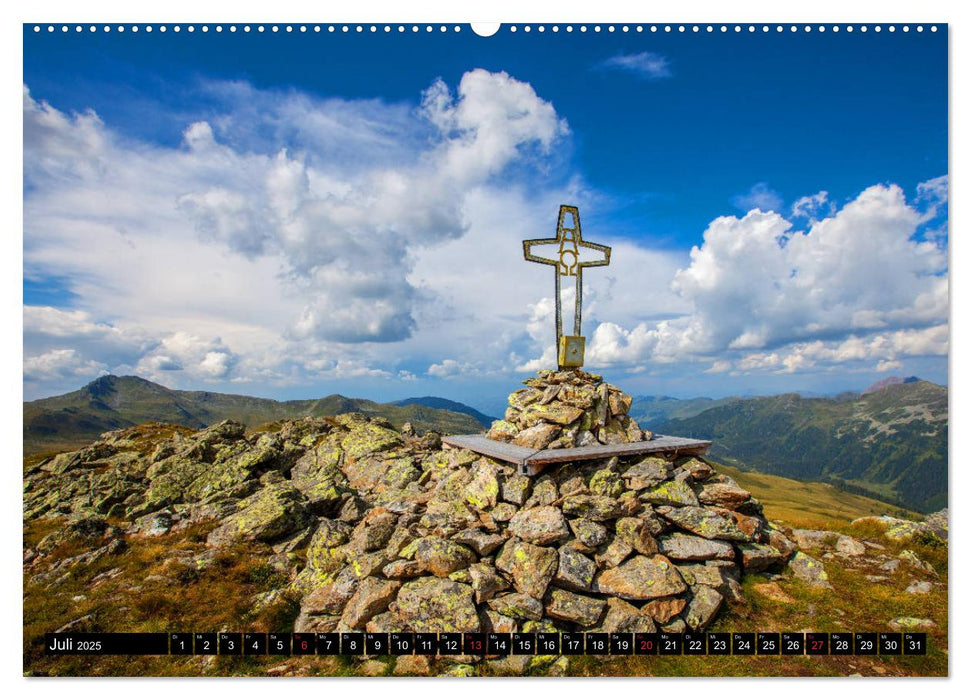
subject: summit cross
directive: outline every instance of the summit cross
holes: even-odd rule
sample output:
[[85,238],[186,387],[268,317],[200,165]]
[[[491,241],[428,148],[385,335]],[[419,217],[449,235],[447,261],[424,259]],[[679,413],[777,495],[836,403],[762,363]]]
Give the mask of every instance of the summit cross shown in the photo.
[[[558,368],[583,366],[585,339],[581,334],[582,282],[583,268],[609,265],[611,248],[601,244],[587,242],[582,239],[578,208],[574,206],[560,205],[556,238],[523,240],[524,257],[528,261],[554,266],[555,270],[556,344],[558,351]],[[574,328],[573,335],[565,336],[562,331],[561,276],[575,276]],[[542,257],[531,252],[535,246],[558,245],[556,258]],[[580,248],[597,251],[603,255],[596,260],[580,261]]]

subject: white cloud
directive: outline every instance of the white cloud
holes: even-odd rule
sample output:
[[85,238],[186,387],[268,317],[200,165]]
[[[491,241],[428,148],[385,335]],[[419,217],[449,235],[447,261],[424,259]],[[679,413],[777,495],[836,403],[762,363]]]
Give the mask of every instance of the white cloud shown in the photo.
[[97,376],[106,372],[105,364],[93,360],[85,359],[75,349],[63,348],[49,351],[45,353],[29,357],[25,357],[23,365],[24,380],[30,382],[60,382],[65,379],[78,380],[92,379]]
[[759,370],[793,372],[824,365],[947,354],[948,283],[946,253],[931,242],[922,242],[916,232],[925,215],[906,202],[902,190],[895,185],[870,187],[831,216],[813,223],[807,231],[793,230],[792,223],[776,213],[754,210],[742,217],[719,217],[707,227],[702,246],[691,249],[690,264],[676,272],[671,286],[690,310],[680,317],[655,323],[630,324],[601,323],[593,334],[587,355],[589,365],[601,367],[631,366],[646,362],[671,363],[713,362],[708,372],[721,374],[732,368],[747,372]]
[[[25,275],[66,278],[79,310],[24,311],[36,321],[29,343],[40,351],[84,342],[104,348],[112,338],[126,349],[106,362],[107,366],[141,372],[174,385],[191,379],[299,381],[301,371],[319,377],[390,376],[401,352],[377,352],[372,343],[398,343],[412,339],[434,302],[450,292],[411,274],[424,255],[435,247],[469,236],[468,202],[512,162],[540,165],[554,157],[553,145],[570,133],[565,121],[527,84],[507,75],[477,69],[464,74],[454,94],[439,80],[426,91],[419,109],[372,100],[321,100],[296,92],[259,91],[244,83],[208,83],[203,87],[225,111],[185,126],[181,148],[170,148],[123,139],[93,113],[67,115],[24,92],[25,174]],[[171,338],[190,337],[201,339],[192,352],[174,352]],[[313,367],[304,360],[307,347],[329,358],[326,366]],[[490,201],[500,201],[511,182],[501,182]],[[412,340],[420,350],[430,343],[427,338]],[[65,321],[77,326],[57,337]]]
[[619,54],[607,59],[600,64],[603,68],[624,70],[647,80],[655,80],[670,77],[672,73],[669,61],[666,57],[660,54],[651,52],[643,52],[634,54]]
[[765,211],[781,211],[783,205],[783,201],[779,193],[769,187],[766,182],[758,182],[748,192],[735,196],[732,200],[733,205],[742,210],[747,211],[755,209]]
[[828,199],[828,192],[824,190],[815,194],[802,197],[796,200],[793,204],[791,210],[791,214],[793,218],[801,217],[814,222],[826,216],[830,216],[835,213],[836,209],[834,205]]

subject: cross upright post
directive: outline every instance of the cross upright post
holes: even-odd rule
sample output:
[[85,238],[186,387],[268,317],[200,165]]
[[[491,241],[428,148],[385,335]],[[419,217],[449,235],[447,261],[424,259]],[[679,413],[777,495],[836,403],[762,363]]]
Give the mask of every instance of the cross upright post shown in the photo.
[[[585,338],[581,335],[582,313],[582,268],[609,265],[611,248],[607,246],[583,241],[578,208],[570,205],[560,205],[556,238],[523,240],[524,257],[528,261],[554,266],[555,271],[556,345],[558,349],[558,367],[562,369],[568,367],[579,367],[583,365],[585,345]],[[575,294],[573,335],[565,336],[562,329],[561,276],[575,276]],[[558,248],[555,259],[533,254],[533,247],[556,244]],[[580,248],[594,250],[602,254],[601,258],[589,261],[580,261]]]

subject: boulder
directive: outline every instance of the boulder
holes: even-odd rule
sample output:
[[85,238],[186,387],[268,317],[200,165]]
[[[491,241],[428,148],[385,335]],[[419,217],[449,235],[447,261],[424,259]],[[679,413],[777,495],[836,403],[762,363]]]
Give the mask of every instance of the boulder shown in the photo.
[[403,631],[424,632],[477,632],[481,628],[474,601],[473,589],[469,586],[433,576],[410,581],[402,585],[394,602],[389,606],[395,620]]
[[506,542],[495,562],[496,568],[509,574],[513,577],[515,588],[520,592],[537,599],[542,599],[550,582],[556,573],[559,561],[557,550],[538,546],[512,538]]
[[638,555],[620,566],[598,573],[594,581],[594,590],[603,594],[612,595],[629,600],[647,600],[679,594],[688,588],[675,566],[663,554],[650,557]]
[[235,541],[256,541],[271,542],[310,525],[312,518],[306,498],[300,491],[285,483],[270,484],[240,502],[237,512],[225,519],[221,526],[211,532],[207,538],[207,543],[211,546],[220,546]]
[[752,537],[745,533],[732,521],[709,509],[688,506],[677,508],[664,506],[656,509],[662,516],[684,530],[707,539],[718,539],[734,541],[748,541]]
[[557,571],[552,583],[562,588],[577,591],[586,591],[590,590],[597,567],[593,561],[576,550],[566,547],[561,547],[558,552],[559,561]]
[[724,600],[723,596],[716,589],[701,585],[691,587],[692,597],[684,616],[686,624],[693,630],[698,631],[706,629],[718,612]]
[[389,581],[375,577],[368,577],[359,582],[355,592],[345,606],[340,621],[342,626],[348,629],[362,629],[370,619],[387,608],[390,602],[394,599],[401,584],[396,581]]
[[528,595],[517,592],[488,600],[487,604],[491,609],[500,614],[510,618],[522,620],[538,620],[542,618],[543,608],[541,601]]
[[413,559],[422,566],[424,570],[436,576],[446,577],[453,572],[466,568],[475,561],[475,555],[469,548],[454,542],[438,537],[427,537],[414,541],[413,546]]
[[790,559],[788,567],[790,572],[798,579],[813,587],[832,588],[827,575],[823,566],[819,561],[808,555],[802,552],[798,552]]
[[731,545],[724,541],[708,539],[679,532],[674,532],[661,537],[658,541],[659,551],[672,560],[683,561],[704,561],[714,559],[730,560],[734,558],[734,551]]
[[528,542],[542,546],[551,544],[570,538],[570,531],[562,511],[558,508],[551,506],[542,506],[520,510],[508,523],[508,532]]
[[574,623],[584,627],[592,626],[599,621],[606,604],[603,600],[552,587],[549,592],[545,606],[545,612],[548,617]]

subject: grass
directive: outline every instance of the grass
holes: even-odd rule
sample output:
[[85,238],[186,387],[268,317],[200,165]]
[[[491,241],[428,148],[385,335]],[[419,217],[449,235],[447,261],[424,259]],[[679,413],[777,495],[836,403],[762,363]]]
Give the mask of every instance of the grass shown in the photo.
[[734,467],[722,464],[716,464],[717,471],[730,476],[762,502],[765,515],[769,520],[795,527],[826,529],[845,526],[853,520],[864,516],[889,514],[902,518],[920,519],[919,514],[866,497],[847,493],[829,484],[802,481],[771,475],[742,471]]

